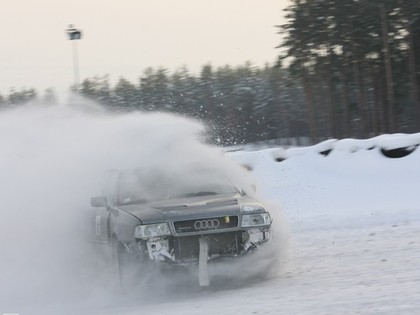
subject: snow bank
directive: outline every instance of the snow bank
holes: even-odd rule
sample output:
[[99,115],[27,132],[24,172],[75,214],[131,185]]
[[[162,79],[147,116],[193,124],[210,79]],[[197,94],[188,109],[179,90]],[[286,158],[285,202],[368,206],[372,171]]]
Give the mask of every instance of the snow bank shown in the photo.
[[252,168],[260,156],[272,156],[274,159],[283,161],[291,157],[305,155],[312,155],[316,153],[326,155],[333,151],[340,151],[350,153],[354,153],[361,150],[370,150],[377,148],[386,151],[398,149],[408,149],[408,151],[412,151],[411,149],[416,148],[420,143],[420,133],[414,134],[392,134],[382,135],[368,139],[341,139],[343,140],[331,139],[327,140],[315,145],[307,147],[291,148],[273,148],[257,151],[235,151],[226,153],[226,155],[231,157],[241,163],[247,164],[248,166]]
[[[408,135],[400,134],[379,136],[374,138],[362,140],[353,139],[329,140],[310,147],[285,149],[275,148],[252,152],[241,151],[226,153],[228,157],[248,167],[259,181],[259,192],[265,198],[278,203],[282,206],[288,218],[296,223],[291,225],[295,229],[336,227],[342,224],[347,225],[368,224],[376,215],[382,220],[389,221],[395,220],[394,209],[405,209],[404,217],[408,220],[419,215],[420,194],[418,194],[417,186],[420,181],[420,169],[418,165],[420,157],[420,133]],[[306,218],[317,218],[316,225]],[[317,220],[324,216],[325,220]]]

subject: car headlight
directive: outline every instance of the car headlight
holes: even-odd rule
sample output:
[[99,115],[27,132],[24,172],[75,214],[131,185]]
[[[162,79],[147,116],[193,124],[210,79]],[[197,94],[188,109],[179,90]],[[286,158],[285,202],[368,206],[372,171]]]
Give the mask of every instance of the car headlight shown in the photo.
[[141,225],[136,226],[135,231],[135,237],[138,238],[146,238],[163,236],[167,235],[171,235],[170,228],[169,230],[169,225],[166,223],[157,223],[159,224]]
[[264,212],[266,213],[252,214],[247,214],[242,216],[242,227],[250,227],[261,226],[270,225],[271,223],[271,218],[269,214],[270,213]]

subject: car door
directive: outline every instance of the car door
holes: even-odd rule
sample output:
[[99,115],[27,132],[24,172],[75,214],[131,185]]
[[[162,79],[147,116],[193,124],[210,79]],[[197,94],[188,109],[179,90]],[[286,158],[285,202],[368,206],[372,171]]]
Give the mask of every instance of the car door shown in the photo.
[[91,229],[92,241],[99,243],[109,243],[110,219],[110,207],[115,206],[116,200],[118,173],[117,171],[108,171],[105,175],[103,183],[103,188],[101,194],[102,197],[106,197],[108,207],[98,207],[92,208]]

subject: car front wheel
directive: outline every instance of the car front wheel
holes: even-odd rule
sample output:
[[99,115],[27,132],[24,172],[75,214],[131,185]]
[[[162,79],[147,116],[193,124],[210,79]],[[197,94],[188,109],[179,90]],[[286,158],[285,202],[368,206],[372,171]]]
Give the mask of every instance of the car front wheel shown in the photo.
[[135,252],[131,252],[120,242],[114,238],[112,245],[113,254],[117,267],[120,285],[123,291],[130,291],[134,289],[138,286],[141,281],[141,258],[139,254]]

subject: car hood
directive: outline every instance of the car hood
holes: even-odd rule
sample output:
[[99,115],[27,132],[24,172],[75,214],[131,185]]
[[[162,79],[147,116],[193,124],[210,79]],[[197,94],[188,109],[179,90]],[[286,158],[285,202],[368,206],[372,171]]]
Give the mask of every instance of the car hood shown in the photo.
[[144,224],[149,224],[168,221],[185,220],[198,218],[202,218],[232,215],[239,215],[241,212],[240,201],[243,197],[237,193],[233,195],[224,195],[206,196],[183,198],[146,203],[120,206],[118,208],[135,216]]

